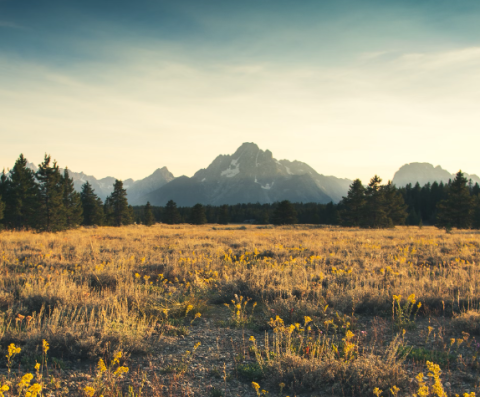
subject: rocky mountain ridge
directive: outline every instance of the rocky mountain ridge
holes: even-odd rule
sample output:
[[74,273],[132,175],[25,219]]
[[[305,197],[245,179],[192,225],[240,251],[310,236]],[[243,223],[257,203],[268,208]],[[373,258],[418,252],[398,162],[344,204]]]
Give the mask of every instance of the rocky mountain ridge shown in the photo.
[[[165,167],[160,168],[142,180],[127,179],[123,181],[131,205],[144,205],[148,200],[153,205],[165,205],[167,201],[172,199],[180,206],[192,206],[198,203],[214,205],[246,203],[271,203],[287,199],[293,202],[315,202],[320,203],[339,202],[347,193],[352,180],[322,175],[307,164],[299,161],[276,160],[270,150],[262,150],[254,143],[244,143],[231,155],[218,155],[207,168],[200,169],[192,177],[182,176],[177,178]],[[422,186],[435,181],[446,183],[455,176],[441,167],[426,163],[415,162],[403,165],[395,174],[392,182],[398,187],[418,183]],[[107,177],[98,179],[91,175],[69,170],[76,190],[80,191],[83,184],[88,181],[103,200],[111,193],[116,177]],[[471,179],[473,184],[480,183],[480,178],[476,175],[465,174],[467,179]],[[27,165],[35,171],[39,168],[31,162]]]
[[[448,183],[449,180],[455,178],[455,173],[453,174],[444,169],[439,165],[435,167],[429,163],[425,163],[413,162],[415,163],[404,164],[395,174],[392,183],[398,187],[402,187],[410,183],[414,185],[418,182],[422,186],[428,183],[439,182]],[[464,173],[465,177],[470,180],[471,179],[473,184],[478,183],[480,184],[480,179],[477,175]]]
[[327,203],[331,201],[338,202],[347,192],[352,181],[331,176],[326,176],[319,174],[312,168],[306,164],[298,161],[277,160],[269,150],[262,151],[255,143],[244,143],[231,155],[218,155],[208,167],[198,171],[190,178],[183,176],[146,195],[143,201],[149,200],[152,205],[163,205],[172,198],[179,206],[190,206],[198,203],[216,205],[246,203],[270,203],[287,199],[293,202],[310,202]]

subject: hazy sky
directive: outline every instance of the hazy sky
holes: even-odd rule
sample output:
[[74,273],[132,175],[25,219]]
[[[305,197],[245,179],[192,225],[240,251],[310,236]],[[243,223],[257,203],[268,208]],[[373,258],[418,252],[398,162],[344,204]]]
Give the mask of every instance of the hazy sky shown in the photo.
[[449,170],[480,174],[480,1],[444,0],[384,0],[372,1],[272,0],[78,1],[0,0],[0,166],[11,167],[20,153],[38,165],[46,151],[62,165],[98,177],[143,178],[165,164],[175,176],[190,175],[209,164],[219,154],[230,154],[244,142],[255,142],[263,149],[271,149],[275,158],[304,161],[323,174],[352,178],[360,177],[365,183],[375,173],[389,180],[401,165],[411,162],[429,162]]

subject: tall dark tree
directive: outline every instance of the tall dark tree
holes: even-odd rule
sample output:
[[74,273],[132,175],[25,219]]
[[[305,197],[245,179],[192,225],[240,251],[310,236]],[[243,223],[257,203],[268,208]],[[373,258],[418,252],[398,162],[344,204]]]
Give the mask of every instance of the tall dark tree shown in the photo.
[[480,194],[480,186],[478,182],[472,187],[471,195],[472,193],[472,196],[476,196]]
[[205,208],[203,205],[199,203],[192,207],[190,218],[191,223],[197,225],[201,225],[207,223],[207,219],[206,215]]
[[362,217],[364,214],[364,208],[366,203],[365,194],[365,190],[360,179],[356,179],[352,183],[348,192],[347,197],[343,197],[342,203],[343,209],[340,213],[341,224],[345,226],[360,226],[362,222]]
[[473,205],[468,185],[468,181],[460,170],[456,175],[453,181],[449,184],[447,192],[447,198],[439,203],[437,207],[438,211],[437,216],[437,221],[436,226],[440,228],[450,228],[454,227],[460,229],[470,228],[472,220]]
[[176,203],[172,200],[169,200],[166,205],[163,217],[163,222],[169,224],[176,224],[180,223],[181,219]]
[[393,225],[404,225],[408,214],[406,205],[402,195],[392,183],[388,180],[388,184],[382,187],[384,197],[386,212],[386,216],[392,221]]
[[277,225],[296,224],[297,222],[297,213],[293,204],[289,200],[285,200],[278,203],[273,214],[273,223]]
[[[4,217],[4,214],[5,204],[2,200],[2,196],[0,194],[0,221],[2,221]],[[0,222],[0,231],[3,227],[3,223]]]
[[94,190],[88,180],[82,187],[80,195],[83,211],[83,225],[91,226],[94,225],[103,225],[105,220],[104,217],[103,203],[101,199],[95,194]]
[[5,217],[5,224],[10,228],[18,229],[35,227],[35,223],[37,211],[37,204],[38,186],[36,181],[34,172],[27,166],[27,159],[21,154],[15,163],[7,179],[6,174],[2,175],[2,185],[5,186],[3,194],[6,206]]
[[36,177],[39,183],[38,200],[39,209],[37,213],[37,229],[47,231],[58,231],[66,229],[66,220],[65,209],[63,199],[63,179],[55,160],[50,166],[51,158],[49,155],[45,155],[44,162],[39,165],[39,169],[36,173]]
[[229,212],[228,205],[222,205],[219,209],[218,223],[221,224],[228,224],[229,220]]
[[147,202],[147,203],[144,208],[144,223],[146,226],[150,226],[154,224],[155,223],[155,219],[153,214],[150,202]]
[[62,180],[63,188],[63,203],[65,210],[66,225],[68,228],[77,227],[83,222],[83,209],[80,194],[74,190],[74,185],[73,178],[70,178],[69,173],[66,167]]
[[392,225],[387,216],[385,202],[384,192],[381,186],[382,179],[376,175],[371,180],[365,192],[366,203],[364,207],[364,214],[363,214],[360,226],[367,228],[384,228]]
[[[6,173],[4,169],[1,175],[0,173],[0,198],[1,216],[0,220],[4,220],[4,214],[6,205],[4,201],[2,201],[1,197],[5,197],[7,193],[9,181],[6,175]],[[4,228],[6,224],[2,221],[0,224],[0,229]]]
[[118,226],[133,224],[132,209],[128,204],[127,195],[126,189],[123,188],[123,182],[117,179],[114,184],[114,189],[110,196],[107,197],[105,204],[105,212],[107,219],[109,225],[114,226]]
[[480,229],[480,194],[478,194],[473,197],[473,211],[472,224],[472,228],[476,229]]

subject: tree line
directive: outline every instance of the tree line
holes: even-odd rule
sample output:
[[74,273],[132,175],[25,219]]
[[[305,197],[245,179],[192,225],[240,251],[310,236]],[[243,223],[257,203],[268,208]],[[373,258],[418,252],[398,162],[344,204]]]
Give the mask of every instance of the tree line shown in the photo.
[[75,191],[73,181],[67,169],[61,172],[56,162],[47,154],[36,172],[27,167],[27,160],[21,154],[8,174],[4,172],[0,175],[0,228],[13,229],[33,229],[41,231],[59,231],[84,225],[119,226],[135,223],[150,225],[159,222],[170,224],[190,223],[195,224],[216,223],[221,224],[238,223],[273,224],[321,224],[368,228],[388,228],[397,225],[435,225],[442,228],[480,228],[480,186],[467,180],[460,170],[447,184],[433,182],[422,187],[418,184],[397,188],[390,181],[385,185],[377,175],[365,187],[358,178],[350,186],[348,193],[338,204],[292,203],[286,200],[271,204],[254,203],[216,206],[197,204],[192,207],[178,207],[172,199],[164,206],[151,206],[149,202],[144,206],[133,207],[128,204],[127,193],[121,180],[115,180],[112,193],[103,201],[97,196],[89,181],[83,185],[80,193]]
[[96,195],[91,185],[87,182],[83,185],[80,193],[75,191],[73,179],[69,175],[68,168],[61,173],[58,165],[49,155],[45,155],[44,161],[40,164],[36,173],[27,167],[27,159],[21,154],[8,174],[4,170],[0,176],[0,227],[8,229],[34,229],[40,231],[54,232],[84,225],[102,225],[119,226],[134,223],[134,210],[128,204],[126,191],[123,187],[122,181],[116,180],[113,186],[113,192],[106,198],[105,203]]
[[[390,182],[384,185],[378,176],[374,176],[366,187],[358,178],[351,184],[347,195],[338,204],[294,203],[287,201],[270,204],[242,204],[215,206],[198,204],[193,207],[178,207],[171,199],[165,207],[148,207],[155,221],[171,224],[186,223],[200,224],[209,223],[225,224],[230,223],[280,224],[316,224],[337,225],[366,228],[388,228],[397,225],[435,225],[441,228],[449,229],[454,227],[462,229],[469,228],[480,229],[480,187],[478,183],[474,185],[464,177],[460,170],[453,179],[446,184],[436,182],[420,187],[418,183],[414,186],[410,184],[399,189]],[[134,207],[135,222],[144,223],[145,207]]]

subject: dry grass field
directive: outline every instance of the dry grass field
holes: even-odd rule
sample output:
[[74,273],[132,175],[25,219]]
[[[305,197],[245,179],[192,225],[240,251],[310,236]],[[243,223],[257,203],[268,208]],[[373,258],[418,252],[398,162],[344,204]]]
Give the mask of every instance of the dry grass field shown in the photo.
[[0,232],[0,389],[5,396],[66,395],[95,396],[255,396],[268,394],[272,396],[446,396],[473,396],[479,386],[480,320],[480,233],[454,231],[448,234],[435,228],[399,227],[389,230],[363,230],[329,227],[297,226],[293,227],[156,225],[149,228],[143,226],[86,228],[59,233]]

